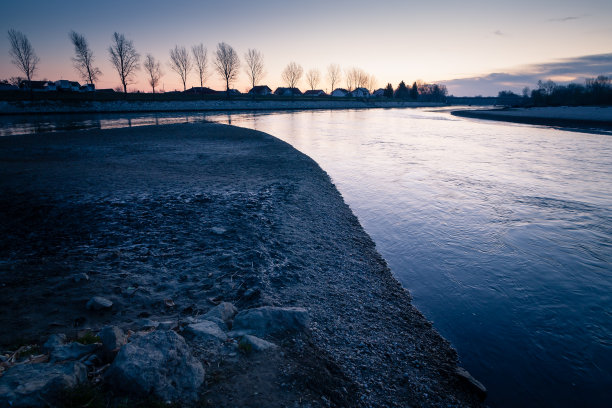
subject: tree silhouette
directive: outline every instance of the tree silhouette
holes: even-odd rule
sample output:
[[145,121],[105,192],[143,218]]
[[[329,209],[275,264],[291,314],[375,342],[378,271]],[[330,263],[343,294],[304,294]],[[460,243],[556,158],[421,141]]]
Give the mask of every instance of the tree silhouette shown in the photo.
[[207,50],[203,44],[199,44],[192,47],[192,51],[194,59],[195,68],[198,74],[200,81],[200,87],[203,88],[204,80],[206,79],[207,71],[208,60],[207,55]]
[[410,98],[414,100],[417,100],[419,94],[417,84],[418,83],[414,82],[410,90]]
[[306,78],[311,90],[314,90],[317,86],[320,80],[320,73],[318,69],[311,69],[306,73]]
[[245,69],[248,77],[251,83],[251,87],[254,88],[265,75],[263,59],[263,54],[255,49],[249,49],[245,55],[246,66]]
[[136,71],[140,68],[139,63],[140,56],[137,52],[131,40],[127,40],[123,34],[119,34],[115,32],[112,39],[112,43],[109,48],[110,60],[117,71],[123,87],[124,93],[127,93],[127,85],[133,83],[133,78]]
[[10,46],[9,54],[12,58],[12,62],[25,76],[29,83],[37,70],[37,66],[40,60],[35,53],[33,48],[27,37],[19,31],[12,29],[8,29],[8,35]]
[[290,62],[285,68],[282,73],[282,78],[289,88],[296,88],[298,83],[301,78],[303,74],[303,68],[298,64],[294,62]]
[[383,96],[386,98],[393,98],[393,92],[394,94],[393,88],[391,83],[388,83],[384,91],[384,92]]
[[409,96],[409,92],[404,82],[405,81],[401,81],[397,88],[395,92],[395,98],[402,99],[407,99]]
[[187,76],[189,72],[192,68],[192,61],[190,55],[184,46],[179,47],[177,44],[174,48],[170,50],[170,66],[172,70],[179,74],[184,87],[184,92],[186,89],[186,82]]
[[217,45],[215,60],[214,62],[216,70],[226,83],[226,92],[229,97],[230,84],[237,79],[240,66],[239,57],[233,48],[229,45],[223,42]]
[[152,88],[152,92],[155,93],[155,87],[158,85],[162,75],[163,75],[162,70],[161,72],[160,62],[155,60],[155,59],[151,54],[147,54],[144,63],[144,68],[148,76],[148,82]]
[[330,94],[334,90],[336,85],[341,81],[342,72],[340,66],[336,64],[330,64],[327,69],[327,77],[331,87],[330,92]]
[[90,84],[94,85],[98,78],[102,73],[98,67],[94,66],[94,57],[93,52],[90,48],[84,36],[79,34],[74,31],[70,31],[69,36],[74,47],[75,55],[72,59],[75,67],[83,80]]

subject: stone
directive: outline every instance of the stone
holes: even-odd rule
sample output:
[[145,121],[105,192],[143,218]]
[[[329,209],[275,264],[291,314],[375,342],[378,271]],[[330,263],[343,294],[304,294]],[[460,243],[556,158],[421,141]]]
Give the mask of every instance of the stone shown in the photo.
[[188,325],[185,329],[185,334],[193,337],[201,341],[211,341],[215,342],[227,340],[227,335],[214,321],[203,320],[193,324]]
[[73,281],[76,283],[82,282],[89,281],[89,276],[85,273],[81,273],[73,275]]
[[221,227],[212,227],[211,230],[214,234],[220,235],[225,234],[226,230],[225,228]]
[[237,312],[236,307],[232,303],[226,302],[222,302],[216,306],[212,309],[202,316],[203,319],[213,321],[220,322],[225,325],[229,328],[231,327],[231,322]]
[[85,356],[94,352],[99,348],[98,344],[92,344],[86,345],[76,342],[65,345],[59,346],[53,349],[50,354],[50,360],[55,361],[78,360]]
[[487,394],[487,390],[485,386],[477,380],[465,369],[461,367],[457,367],[455,371],[456,375],[461,379],[474,390],[478,394],[480,398],[484,400]]
[[117,352],[119,348],[126,344],[126,336],[122,329],[116,326],[106,326],[98,333],[98,337],[101,339],[103,351],[106,357],[111,357]]
[[276,344],[275,344],[251,335],[244,335],[240,337],[238,343],[240,348],[244,350],[253,351],[262,351],[279,348]]
[[160,323],[154,320],[148,319],[144,318],[146,319],[140,319],[138,322],[139,327],[144,330],[154,329],[158,327]]
[[113,302],[105,298],[99,296],[95,296],[88,301],[86,306],[88,310],[93,310],[97,311],[100,310],[109,309],[113,306]]
[[233,322],[233,331],[254,335],[260,337],[264,337],[268,335],[277,335],[287,333],[303,331],[308,327],[308,313],[306,309],[297,307],[277,307],[265,306],[260,308],[248,309],[237,314]]
[[183,337],[172,331],[154,331],[137,338],[122,347],[107,372],[105,376],[110,385],[119,391],[144,396],[153,395],[165,401],[195,401],[198,397],[198,391],[204,380],[204,369],[199,361],[194,358]]
[[0,378],[0,407],[44,407],[61,402],[61,394],[64,389],[74,387],[87,380],[87,368],[80,362],[70,362],[61,364],[40,363],[36,364],[23,364],[12,367]]
[[157,328],[157,330],[171,330],[178,326],[176,321],[162,321],[164,322],[160,322]]
[[63,345],[67,342],[67,338],[65,334],[62,333],[56,334],[51,335],[43,345],[41,350],[45,353],[49,353],[56,348]]

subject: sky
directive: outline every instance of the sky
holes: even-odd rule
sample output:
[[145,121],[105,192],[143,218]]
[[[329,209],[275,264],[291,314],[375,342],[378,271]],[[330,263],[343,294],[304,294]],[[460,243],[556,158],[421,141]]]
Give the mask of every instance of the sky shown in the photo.
[[[223,41],[231,45],[243,60],[246,51],[251,47],[262,52],[267,73],[262,82],[273,88],[284,85],[280,74],[289,62],[295,61],[307,71],[312,68],[321,70],[322,76],[320,88],[330,90],[325,73],[330,62],[345,68],[358,67],[375,76],[379,86],[419,80],[446,83],[450,93],[459,96],[496,95],[499,90],[506,89],[520,92],[524,86],[535,87],[538,79],[552,79],[558,82],[580,81],[600,74],[612,75],[612,0],[526,0],[498,1],[494,0],[432,1],[369,0],[251,1],[226,0],[222,1],[150,0],[146,2],[107,0],[103,2],[78,1],[4,0],[0,17],[0,56],[0,79],[20,75],[9,56],[8,28],[19,30],[28,37],[40,59],[39,69],[35,79],[80,79],[70,60],[74,51],[67,34],[73,29],[87,38],[103,74],[96,86],[100,88],[113,88],[121,84],[108,58],[108,49],[114,31],[125,34],[143,57],[149,53],[162,61],[163,73],[161,88],[167,91],[183,88],[179,76],[168,68],[169,50],[176,45],[189,47],[203,42],[209,55],[209,77],[204,86],[223,90],[224,82],[213,70],[212,55],[218,43]],[[150,90],[142,69],[129,89]],[[246,74],[242,71],[234,87],[242,91],[250,89]],[[187,86],[199,86],[199,80],[194,72],[188,76]],[[299,84],[300,89],[308,89],[304,78]]]

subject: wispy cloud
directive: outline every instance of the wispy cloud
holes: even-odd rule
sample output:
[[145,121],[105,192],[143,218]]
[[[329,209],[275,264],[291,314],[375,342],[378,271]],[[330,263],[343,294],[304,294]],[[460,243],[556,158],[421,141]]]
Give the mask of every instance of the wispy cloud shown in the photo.
[[500,30],[495,30],[493,33],[494,35],[499,36],[506,36],[506,34]]
[[585,17],[587,17],[587,15],[580,15],[578,16],[569,16],[557,18],[553,18],[547,20],[550,22],[564,22],[581,19]]
[[493,73],[481,76],[444,81],[448,88],[450,93],[456,95],[495,95],[501,90],[507,89],[518,92],[525,87],[535,87],[538,80],[551,79],[556,82],[562,83],[571,82],[581,82],[585,79],[602,75],[612,75],[612,53],[569,58],[545,63],[527,65],[503,72]]

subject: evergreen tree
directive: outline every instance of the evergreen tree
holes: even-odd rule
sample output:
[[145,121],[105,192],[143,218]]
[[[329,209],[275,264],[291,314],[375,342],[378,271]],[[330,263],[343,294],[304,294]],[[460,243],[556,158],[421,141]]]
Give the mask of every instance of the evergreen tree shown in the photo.
[[383,96],[386,98],[393,98],[393,92],[394,94],[393,88],[391,83],[388,83],[384,91],[384,92]]
[[418,93],[418,88],[416,82],[414,82],[411,88],[410,93],[410,98],[414,100],[418,99],[419,91]]
[[409,91],[404,82],[405,81],[401,81],[397,88],[395,92],[395,98],[402,99],[408,99],[409,95]]

